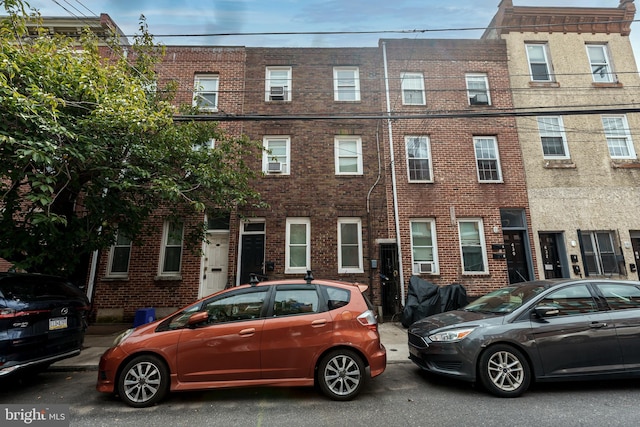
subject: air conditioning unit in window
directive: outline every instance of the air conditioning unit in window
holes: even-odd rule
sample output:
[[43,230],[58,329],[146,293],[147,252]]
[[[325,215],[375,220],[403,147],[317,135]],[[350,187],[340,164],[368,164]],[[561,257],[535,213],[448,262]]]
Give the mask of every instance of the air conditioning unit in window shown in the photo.
[[433,270],[433,263],[431,262],[419,262],[421,263],[417,263],[419,273],[431,273]]
[[270,89],[269,99],[273,101],[276,100],[286,100],[287,93],[286,92],[286,87],[282,86],[271,86]]
[[283,171],[283,164],[279,162],[269,162],[268,164],[267,171],[270,173],[282,173]]
[[488,95],[484,93],[480,94],[477,94],[474,96],[470,98],[470,101],[471,105],[488,105]]

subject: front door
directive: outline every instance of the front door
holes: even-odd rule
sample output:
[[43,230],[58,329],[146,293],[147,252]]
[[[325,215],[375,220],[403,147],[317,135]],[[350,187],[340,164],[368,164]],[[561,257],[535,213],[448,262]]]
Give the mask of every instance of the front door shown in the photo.
[[632,247],[634,255],[634,263],[636,266],[636,274],[638,275],[638,279],[640,279],[640,238],[634,237],[635,238],[631,238]]
[[517,230],[505,230],[503,233],[505,248],[505,252],[509,276],[509,283],[517,283],[531,280],[527,263],[524,239],[524,232]]
[[540,233],[539,238],[541,250],[541,255],[544,269],[545,279],[562,278],[563,274],[561,261],[559,255],[557,237],[559,236],[555,233]]
[[204,297],[220,290],[224,289],[227,283],[228,267],[229,233],[210,233],[207,233],[207,246],[206,244],[203,266],[203,272],[199,297]]
[[263,266],[264,264],[264,249],[265,238],[264,234],[244,234],[242,237],[242,249],[240,267],[240,284],[244,284],[249,283],[251,274],[257,274],[259,278],[264,274]]

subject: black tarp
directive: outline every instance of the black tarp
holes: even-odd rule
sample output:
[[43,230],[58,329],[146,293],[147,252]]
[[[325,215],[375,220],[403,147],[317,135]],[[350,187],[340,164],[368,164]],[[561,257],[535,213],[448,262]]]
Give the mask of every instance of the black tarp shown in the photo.
[[453,284],[445,286],[439,286],[425,280],[417,276],[412,276],[409,283],[407,299],[402,318],[402,325],[407,328],[416,321],[434,314],[454,310],[462,307],[468,304],[466,290],[462,284]]

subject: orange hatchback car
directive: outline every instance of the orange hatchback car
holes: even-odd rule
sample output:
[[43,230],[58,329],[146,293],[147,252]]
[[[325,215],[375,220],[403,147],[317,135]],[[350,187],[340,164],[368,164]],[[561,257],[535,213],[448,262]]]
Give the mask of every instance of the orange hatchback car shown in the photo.
[[100,359],[97,391],[116,394],[131,407],[146,407],[156,404],[170,391],[186,391],[245,386],[318,386],[327,397],[336,400],[350,400],[360,392],[367,378],[380,375],[386,368],[386,351],[380,340],[377,320],[372,306],[364,294],[366,285],[326,280],[315,280],[309,272],[304,279],[260,282],[227,289],[206,297],[163,319],[123,332]]

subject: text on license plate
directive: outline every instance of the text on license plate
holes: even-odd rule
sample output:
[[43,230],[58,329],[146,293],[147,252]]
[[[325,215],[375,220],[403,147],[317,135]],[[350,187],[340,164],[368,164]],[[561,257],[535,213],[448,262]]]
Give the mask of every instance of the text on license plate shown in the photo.
[[59,317],[57,318],[53,318],[49,319],[49,330],[54,330],[63,329],[67,328],[67,318],[65,317]]

